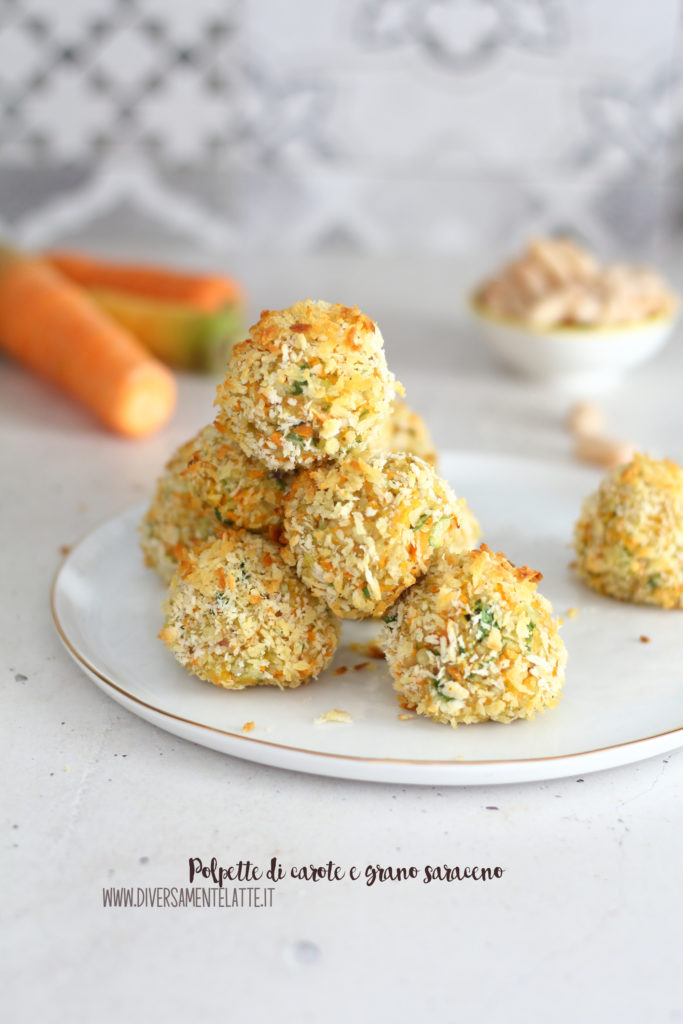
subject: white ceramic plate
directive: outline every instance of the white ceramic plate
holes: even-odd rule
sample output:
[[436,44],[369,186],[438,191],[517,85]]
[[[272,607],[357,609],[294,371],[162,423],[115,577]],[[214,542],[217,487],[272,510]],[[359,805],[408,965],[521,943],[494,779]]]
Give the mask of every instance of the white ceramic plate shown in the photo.
[[[71,551],[58,574],[53,589],[53,613],[61,639],[78,664],[105,693],[139,716],[180,737],[252,761],[316,774],[395,783],[458,785],[528,781],[583,773],[637,761],[683,744],[683,617],[677,612],[622,604],[596,595],[575,580],[570,569],[572,527],[583,497],[596,487],[600,475],[574,465],[486,455],[447,453],[442,456],[441,471],[479,516],[488,545],[545,573],[540,589],[551,600],[558,616],[575,606],[579,615],[566,621],[562,632],[569,651],[567,679],[560,704],[531,722],[451,727],[416,718],[402,722],[384,661],[372,661],[373,667],[355,671],[352,667],[368,658],[350,649],[349,643],[369,643],[380,631],[375,623],[346,623],[334,663],[317,681],[291,692],[265,688],[229,692],[197,680],[180,667],[158,639],[164,590],[156,575],[142,566],[136,528],[144,507],[134,507],[96,529]],[[314,724],[314,718],[336,707],[350,713],[353,724]],[[252,732],[241,732],[247,721],[256,723]],[[334,674],[340,666],[348,666],[346,674]]]

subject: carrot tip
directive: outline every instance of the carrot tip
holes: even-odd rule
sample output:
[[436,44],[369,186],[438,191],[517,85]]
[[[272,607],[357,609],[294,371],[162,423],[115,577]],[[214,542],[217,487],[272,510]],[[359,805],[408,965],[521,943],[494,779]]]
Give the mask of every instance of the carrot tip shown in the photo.
[[122,395],[111,424],[118,431],[126,436],[140,438],[153,434],[164,426],[174,411],[177,398],[177,389],[174,377],[161,366],[151,362],[142,366],[124,382]]

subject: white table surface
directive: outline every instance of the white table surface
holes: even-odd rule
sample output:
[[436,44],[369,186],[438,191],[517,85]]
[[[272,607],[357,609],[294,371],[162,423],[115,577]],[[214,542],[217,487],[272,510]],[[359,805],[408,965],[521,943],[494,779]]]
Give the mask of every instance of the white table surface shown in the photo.
[[[62,545],[70,545],[97,523],[147,495],[168,452],[211,418],[214,383],[183,376],[178,411],[169,427],[152,440],[136,443],[107,436],[75,407],[6,361],[0,366],[0,452],[2,471],[2,739],[3,1005],[10,1021],[184,1021],[400,1022],[421,1019],[455,1022],[664,1022],[683,1020],[680,863],[683,839],[683,754],[675,752],[620,769],[546,783],[472,788],[401,787],[333,780],[261,767],[184,742],[127,713],[97,689],[60,648],[47,600]],[[230,262],[251,288],[252,309],[277,308],[307,295],[356,303],[381,323],[390,364],[407,388],[411,404],[426,416],[438,446],[570,458],[562,403],[498,371],[456,311],[466,272],[444,261],[279,260],[268,265],[246,258]],[[506,870],[501,881],[450,885],[281,882],[270,909],[103,909],[103,886],[186,886],[188,857],[214,855],[224,864],[239,860],[353,864],[498,864]],[[683,460],[683,336],[680,331],[661,355],[604,402],[613,434],[631,439],[650,452]]]

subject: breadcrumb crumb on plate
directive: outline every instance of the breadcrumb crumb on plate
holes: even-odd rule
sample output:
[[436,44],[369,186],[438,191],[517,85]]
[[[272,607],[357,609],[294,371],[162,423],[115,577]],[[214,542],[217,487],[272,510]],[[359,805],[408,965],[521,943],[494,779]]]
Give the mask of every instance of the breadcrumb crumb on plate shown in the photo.
[[367,657],[380,661],[384,660],[385,656],[384,652],[377,642],[372,642],[370,643],[351,643],[347,646],[355,653],[359,653]]
[[346,711],[338,709],[333,709],[320,715],[314,720],[314,724],[319,725],[329,723],[351,724],[353,720],[350,714]]

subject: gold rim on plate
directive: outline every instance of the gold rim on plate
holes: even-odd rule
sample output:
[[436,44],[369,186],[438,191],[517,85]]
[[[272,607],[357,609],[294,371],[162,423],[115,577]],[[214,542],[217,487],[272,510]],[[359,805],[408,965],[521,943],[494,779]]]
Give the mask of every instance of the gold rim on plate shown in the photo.
[[647,743],[683,732],[683,726],[652,735],[607,746],[573,753],[532,758],[480,760],[438,760],[382,758],[319,751],[287,745],[232,732],[204,723],[188,719],[147,702],[128,691],[91,664],[71,642],[59,619],[56,607],[55,596],[61,573],[76,550],[97,530],[129,510],[124,510],[119,516],[111,517],[89,531],[74,546],[55,573],[50,592],[50,604],[52,617],[60,639],[75,661],[96,678],[128,700],[168,719],[234,739],[275,749],[315,757],[359,763],[454,768],[467,767],[537,764],[571,760]]

